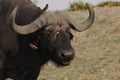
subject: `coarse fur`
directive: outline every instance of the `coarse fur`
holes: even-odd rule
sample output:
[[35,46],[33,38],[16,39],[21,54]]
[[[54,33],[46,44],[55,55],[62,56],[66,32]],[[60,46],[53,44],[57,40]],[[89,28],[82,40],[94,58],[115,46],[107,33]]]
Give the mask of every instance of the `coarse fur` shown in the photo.
[[[89,18],[86,23],[87,25],[82,25],[86,27],[77,28],[73,26],[75,25],[69,23],[69,21],[72,22],[71,19],[67,20],[67,17],[60,14],[61,12],[58,11],[54,12],[44,12],[46,11],[41,12],[39,8],[33,4],[30,0],[0,0],[0,80],[3,80],[7,78],[11,78],[14,80],[36,80],[39,74],[41,67],[50,60],[54,62],[59,66],[66,66],[70,64],[71,60],[73,60],[75,54],[70,42],[72,41],[73,36],[70,30],[72,27],[76,30],[79,31],[87,29],[93,22],[94,15],[92,9],[90,10],[92,15],[93,16]],[[33,32],[28,33],[30,30],[29,26],[26,27],[27,34],[20,34],[15,30],[13,26],[14,26],[13,23],[18,25],[14,27],[18,27],[23,28],[25,24],[26,25],[33,23],[34,25],[32,27],[33,30],[35,25],[38,28]],[[13,13],[15,9],[16,9],[16,14]],[[35,22],[37,18],[38,22]],[[88,22],[90,23],[88,25],[87,22]],[[17,30],[20,31],[23,29],[19,30],[21,29]],[[93,21],[88,21],[90,20],[92,20]],[[42,27],[39,26],[43,25],[42,26]],[[15,16],[15,21],[14,19]]]
[[[2,57],[0,61],[0,80],[3,80],[7,78],[11,78],[15,80],[36,80],[39,74],[40,69],[42,65],[46,63],[47,61],[51,59],[52,60],[58,62],[58,64],[61,64],[59,59],[54,59],[58,57],[54,57],[53,54],[56,52],[52,50],[48,48],[50,48],[50,46],[55,46],[52,48],[59,47],[61,43],[57,44],[51,45],[52,44],[49,37],[50,33],[54,33],[54,31],[51,32],[52,29],[47,30],[44,28],[43,28],[39,30],[34,33],[26,35],[21,35],[17,34],[11,29],[10,25],[11,25],[9,17],[10,14],[16,5],[18,8],[16,19],[16,23],[19,25],[25,25],[30,23],[36,19],[40,14],[38,7],[35,6],[31,1],[27,0],[3,0],[0,4],[0,11],[1,9],[0,18],[0,37],[0,57]],[[31,43],[38,45],[39,43],[39,50],[35,50],[30,47],[30,43]],[[65,40],[63,38],[63,41],[67,42],[65,37]],[[65,36],[66,37],[69,37],[69,34]],[[63,34],[66,32],[60,32]],[[62,34],[60,39],[61,40],[62,38]],[[58,41],[56,40],[57,43],[59,40],[58,38]],[[69,42],[68,45],[70,45]],[[51,19],[50,22],[52,21]],[[71,46],[70,47],[72,50]],[[59,50],[60,51],[63,49]],[[54,37],[54,34],[53,35]]]

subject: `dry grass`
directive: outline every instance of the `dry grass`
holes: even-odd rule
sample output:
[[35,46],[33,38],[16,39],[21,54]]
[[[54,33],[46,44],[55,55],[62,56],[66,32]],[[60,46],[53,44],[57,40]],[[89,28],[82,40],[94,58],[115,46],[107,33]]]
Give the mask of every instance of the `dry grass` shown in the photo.
[[115,1],[106,1],[108,2],[103,2],[99,4],[98,3],[98,7],[105,7],[106,6],[111,7],[116,6],[120,6],[120,2],[118,1],[119,2]]
[[[94,23],[91,28],[85,31],[80,33],[73,31],[75,37],[74,38],[72,42],[76,52],[76,56],[71,65],[66,67],[58,68],[54,65],[51,63],[49,63],[45,65],[45,69],[43,69],[40,76],[38,80],[120,80],[120,7],[115,7],[117,8],[102,9],[96,10],[96,18]],[[81,20],[82,22],[86,17],[87,19],[87,12],[85,11],[78,11],[76,12],[70,12],[70,15],[74,17],[77,21]]]
[[[98,4],[99,5],[94,5],[90,4],[92,7],[97,8],[102,8],[100,7],[105,8],[108,7],[106,8],[116,7],[120,7],[120,1],[107,1],[103,2]],[[88,9],[87,8],[85,3],[81,1],[77,1],[79,2],[74,2],[70,4],[70,6],[68,10],[71,11],[84,10]]]
[[70,8],[69,9],[70,11],[83,10],[87,9],[86,4],[85,6],[84,2],[78,1],[79,2],[74,2],[70,4]]

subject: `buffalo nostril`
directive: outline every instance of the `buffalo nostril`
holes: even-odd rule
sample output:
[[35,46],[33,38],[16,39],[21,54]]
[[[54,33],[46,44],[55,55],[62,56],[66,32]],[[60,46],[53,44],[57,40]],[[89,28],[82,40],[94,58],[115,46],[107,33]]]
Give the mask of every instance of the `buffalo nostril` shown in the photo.
[[69,52],[63,52],[65,53],[61,53],[61,57],[65,58],[66,59],[73,59],[74,55],[73,53]]

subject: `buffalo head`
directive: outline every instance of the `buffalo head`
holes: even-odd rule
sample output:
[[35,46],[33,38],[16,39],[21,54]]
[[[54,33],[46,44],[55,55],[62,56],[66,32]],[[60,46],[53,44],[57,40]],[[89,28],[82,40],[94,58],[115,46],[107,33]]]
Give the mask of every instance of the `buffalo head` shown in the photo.
[[18,23],[15,23],[16,14],[17,10],[17,7],[13,10],[11,14],[12,18],[12,28],[17,34],[26,35],[30,34],[35,36],[32,36],[33,42],[34,45],[35,43],[36,48],[40,53],[49,58],[58,64],[62,66],[68,65],[74,57],[74,51],[70,43],[73,37],[72,32],[71,34],[70,29],[76,30],[76,31],[80,32],[85,30],[89,28],[93,22],[94,20],[95,15],[93,9],[87,4],[86,4],[89,10],[89,16],[87,20],[86,20],[82,23],[77,23],[64,12],[58,12],[60,11],[52,12],[43,12],[36,20],[29,24],[22,26],[16,24]]

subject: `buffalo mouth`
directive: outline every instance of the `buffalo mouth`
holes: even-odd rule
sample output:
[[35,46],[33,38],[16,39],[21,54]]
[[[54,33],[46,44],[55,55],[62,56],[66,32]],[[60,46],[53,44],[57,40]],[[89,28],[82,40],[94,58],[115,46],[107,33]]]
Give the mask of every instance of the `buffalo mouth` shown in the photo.
[[54,52],[52,53],[57,55],[51,55],[50,60],[54,62],[56,66],[62,66],[60,67],[65,66],[67,66],[71,64],[72,60],[73,60],[75,55],[74,56],[74,51],[71,50],[71,53],[70,53],[65,54],[64,52],[64,54],[56,52]]
[[71,60],[67,61],[63,61],[60,63],[64,66],[70,65],[71,61]]
[[72,60],[64,60],[56,59],[51,60],[58,66],[62,66],[60,67],[65,66],[66,66],[70,65]]
[[54,63],[58,65],[56,66],[66,66],[70,65],[71,61],[72,60],[68,61],[62,61],[56,62]]

